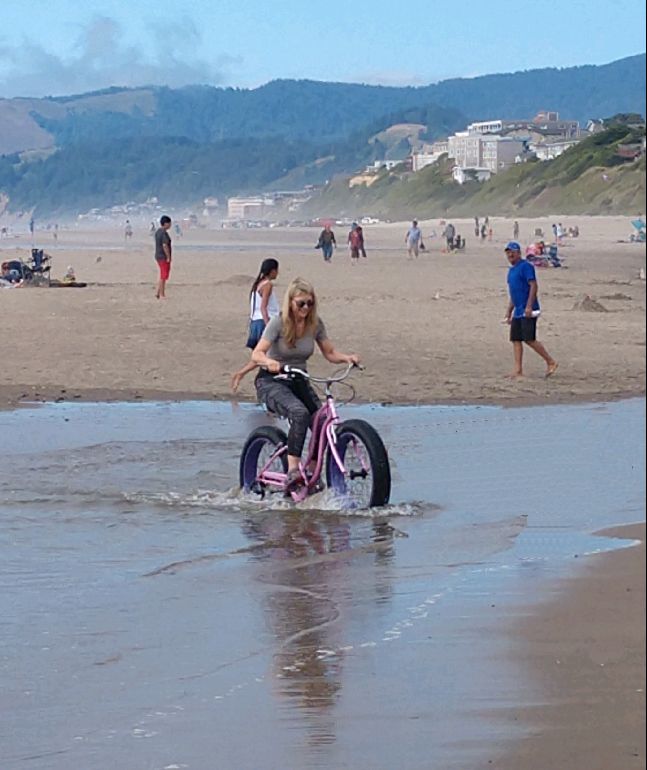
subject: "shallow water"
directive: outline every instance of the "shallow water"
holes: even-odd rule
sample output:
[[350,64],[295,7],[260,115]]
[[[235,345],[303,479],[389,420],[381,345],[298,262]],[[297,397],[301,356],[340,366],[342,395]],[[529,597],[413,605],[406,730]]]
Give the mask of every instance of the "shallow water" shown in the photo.
[[482,713],[533,697],[512,664],[502,667],[501,623],[507,619],[504,608],[538,600],[547,581],[575,565],[574,557],[628,543],[592,536],[596,529],[645,519],[644,399],[616,403],[515,409],[488,407],[345,407],[344,415],[367,419],[377,427],[389,448],[394,478],[392,504],[383,510],[348,514],[335,509],[324,493],[298,510],[280,500],[268,505],[246,500],[235,489],[238,455],[247,432],[267,419],[256,407],[214,403],[60,404],[0,413],[0,449],[6,459],[0,470],[0,678],[0,767],[5,768],[331,768],[466,768],[485,758],[501,727]]

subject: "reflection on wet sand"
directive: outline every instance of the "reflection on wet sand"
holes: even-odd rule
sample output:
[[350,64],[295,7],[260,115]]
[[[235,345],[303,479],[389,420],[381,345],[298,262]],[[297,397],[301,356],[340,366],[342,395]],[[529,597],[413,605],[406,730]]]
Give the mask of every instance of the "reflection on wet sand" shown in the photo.
[[252,558],[256,565],[256,579],[271,587],[264,602],[264,619],[278,645],[273,657],[273,673],[276,694],[286,700],[284,719],[290,721],[295,719],[294,705],[298,707],[306,727],[307,743],[312,747],[333,743],[336,737],[333,709],[341,690],[344,659],[347,649],[342,644],[344,616],[353,606],[353,575],[357,575],[356,559],[358,555],[370,555],[374,562],[373,583],[369,580],[361,584],[360,591],[372,590],[376,601],[383,602],[388,599],[391,589],[388,577],[388,566],[394,554],[393,537],[394,530],[385,519],[374,519],[361,542],[355,544],[348,519],[337,515],[289,511],[245,520],[244,533],[255,543],[263,543],[265,547],[253,550]]

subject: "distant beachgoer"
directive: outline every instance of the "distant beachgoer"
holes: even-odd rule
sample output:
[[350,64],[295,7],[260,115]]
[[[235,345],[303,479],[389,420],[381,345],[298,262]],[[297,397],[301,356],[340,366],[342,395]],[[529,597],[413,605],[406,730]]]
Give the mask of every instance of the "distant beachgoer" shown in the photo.
[[333,249],[337,246],[336,242],[335,235],[330,225],[326,225],[319,236],[316,248],[321,248],[324,260],[324,261],[330,262],[333,254]]
[[53,238],[55,242],[58,240],[58,224],[54,224],[53,231]]
[[357,234],[359,239],[359,248],[360,254],[363,258],[367,258],[364,239],[363,229],[359,223],[356,227]]
[[157,229],[154,221],[152,221],[150,225],[149,233],[153,236],[155,235]]
[[[255,348],[271,318],[280,314],[280,307],[273,290],[273,281],[278,277],[279,269],[279,263],[276,259],[268,258],[261,263],[259,273],[253,283],[250,292],[250,318],[248,338],[245,346],[251,350]],[[246,365],[231,376],[230,386],[233,392],[237,391],[241,381],[246,374],[257,368],[256,364],[250,360]]]
[[520,230],[518,221],[515,220],[513,226],[513,240],[517,241],[519,238],[519,232]]
[[178,238],[183,236],[182,235],[182,230],[179,223],[176,222],[174,226],[175,233]]
[[454,240],[456,232],[454,225],[452,223],[448,223],[444,228],[443,235],[446,240],[446,248],[447,252],[453,251],[454,247]]
[[554,222],[552,225],[553,238],[556,243],[557,240],[557,226]]
[[494,228],[490,227],[488,229],[488,240],[490,243],[493,239],[493,229]]
[[485,224],[482,224],[480,232],[481,241],[485,241],[487,237],[487,228]]
[[474,229],[475,237],[478,238],[480,233],[480,228],[479,219],[477,215],[475,218],[474,216]]
[[408,230],[405,236],[405,243],[407,247],[408,255],[408,259],[418,258],[419,253],[419,249],[422,248],[422,234],[418,224],[417,220],[413,220],[412,225]]
[[159,269],[159,279],[157,287],[156,296],[159,299],[165,298],[165,287],[170,275],[172,256],[172,246],[170,236],[168,232],[171,227],[171,219],[168,215],[163,215],[160,220],[160,226],[155,233],[155,256]]
[[514,356],[514,368],[509,378],[519,378],[523,376],[523,344],[527,345],[543,358],[547,366],[545,377],[551,377],[557,369],[558,364],[547,351],[543,344],[536,340],[536,328],[540,307],[537,297],[538,287],[534,266],[521,256],[521,245],[516,242],[510,242],[506,245],[505,252],[510,266],[507,277],[509,300],[505,319],[510,326],[510,340],[513,344]]
[[131,224],[129,220],[126,220],[126,222],[124,232],[124,237],[126,241],[127,241],[132,238],[133,233],[133,229]]
[[562,245],[563,241],[564,233],[564,229],[561,223],[558,223],[555,231],[556,241],[557,245]]
[[359,259],[360,251],[363,247],[363,237],[361,229],[357,223],[353,222],[347,239],[349,246],[351,261],[354,265]]

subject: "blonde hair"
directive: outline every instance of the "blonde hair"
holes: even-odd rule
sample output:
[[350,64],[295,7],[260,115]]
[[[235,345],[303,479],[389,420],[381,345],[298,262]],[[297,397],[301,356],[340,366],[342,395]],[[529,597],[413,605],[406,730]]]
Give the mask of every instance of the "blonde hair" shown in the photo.
[[282,320],[282,335],[288,347],[294,347],[296,342],[297,336],[296,324],[292,310],[292,301],[294,297],[300,294],[306,294],[311,296],[314,303],[305,321],[304,335],[310,333],[314,335],[318,325],[317,302],[315,291],[313,286],[303,278],[297,277],[291,281],[286,291],[283,299],[281,316]]

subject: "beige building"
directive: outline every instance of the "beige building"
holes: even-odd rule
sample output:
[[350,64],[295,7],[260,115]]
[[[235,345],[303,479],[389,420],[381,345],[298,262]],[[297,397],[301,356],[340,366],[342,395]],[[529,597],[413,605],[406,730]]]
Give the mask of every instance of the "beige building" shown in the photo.
[[425,145],[421,152],[413,153],[411,157],[412,161],[412,170],[416,172],[427,166],[436,162],[443,154],[447,154],[449,149],[448,140],[441,140],[429,145]]
[[470,134],[468,130],[451,135],[448,140],[448,153],[449,157],[455,159],[456,165],[462,168],[473,167],[478,167],[482,164],[480,163],[481,145],[481,135],[477,134]]

